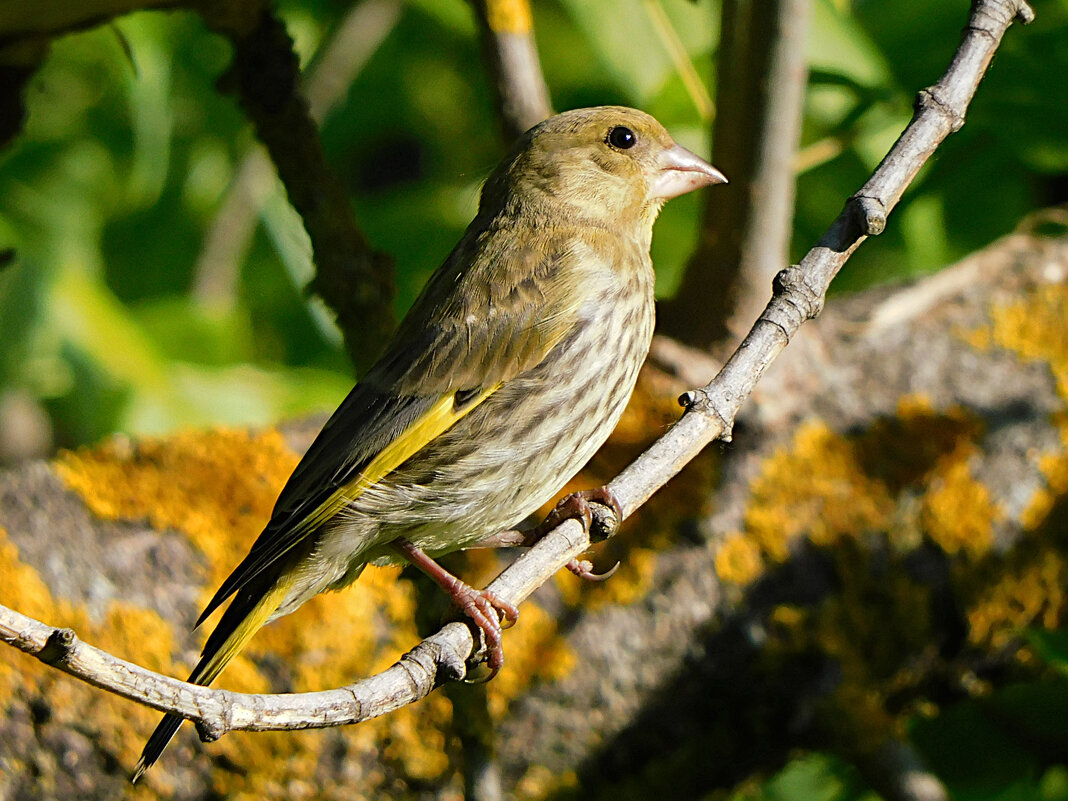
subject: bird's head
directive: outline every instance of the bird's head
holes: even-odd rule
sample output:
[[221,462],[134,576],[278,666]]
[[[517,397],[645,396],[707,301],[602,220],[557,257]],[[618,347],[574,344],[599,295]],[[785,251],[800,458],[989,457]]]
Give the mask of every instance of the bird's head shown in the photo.
[[666,200],[707,185],[726,183],[726,178],[713,166],[675,142],[662,125],[650,115],[632,108],[608,106],[567,111],[546,120],[527,131],[496,175],[487,183],[486,192],[505,191],[520,199],[537,198],[563,204],[569,215],[610,225],[631,225],[650,226]]

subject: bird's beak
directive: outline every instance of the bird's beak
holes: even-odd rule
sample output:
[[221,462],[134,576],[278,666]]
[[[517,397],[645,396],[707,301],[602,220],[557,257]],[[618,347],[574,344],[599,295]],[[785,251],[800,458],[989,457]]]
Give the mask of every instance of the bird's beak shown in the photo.
[[673,147],[662,151],[658,160],[658,170],[653,179],[650,189],[650,198],[655,199],[667,200],[705,186],[728,183],[727,178],[716,168],[692,152],[676,143]]

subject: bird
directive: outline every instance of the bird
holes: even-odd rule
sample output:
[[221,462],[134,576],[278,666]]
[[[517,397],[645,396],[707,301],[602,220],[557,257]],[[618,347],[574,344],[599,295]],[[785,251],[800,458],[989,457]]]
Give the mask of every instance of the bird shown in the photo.
[[[201,613],[197,627],[229,600],[188,681],[209,685],[261,626],[292,612],[317,593],[345,588],[370,564],[411,562],[442,586],[485,635],[489,667],[495,672],[502,665],[501,624],[514,622],[519,611],[487,590],[475,590],[437,565],[434,557],[470,547],[531,543],[541,532],[515,535],[515,527],[552,498],[606,440],[624,410],[650,346],[654,325],[654,273],[650,253],[653,223],[667,199],[727,180],[719,170],[675,141],[655,118],[631,107],[605,106],[567,111],[548,118],[524,133],[483,185],[477,213],[457,245],[427,282],[382,355],[333,413],[282,489],[268,524]],[[132,777],[135,783],[158,758],[184,719],[169,713],[150,736]],[[589,525],[589,499],[620,509],[609,491],[603,488],[567,498],[550,517],[578,516]],[[571,563],[573,571],[593,578],[589,563]]]

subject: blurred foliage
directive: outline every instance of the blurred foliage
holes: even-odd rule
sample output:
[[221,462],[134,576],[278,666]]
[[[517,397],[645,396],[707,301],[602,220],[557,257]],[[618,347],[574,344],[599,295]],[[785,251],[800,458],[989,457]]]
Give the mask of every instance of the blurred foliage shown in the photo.
[[856,769],[840,759],[826,754],[814,753],[793,760],[777,775],[764,783],[740,788],[729,796],[729,801],[838,801],[878,801],[879,797],[866,788]]
[[[231,194],[231,183],[256,143],[239,109],[214,86],[229,60],[229,46],[190,13],[142,12],[58,41],[26,92],[29,115],[23,133],[0,154],[0,252],[13,247],[14,259],[0,259],[0,393],[13,388],[35,397],[51,417],[57,445],[76,446],[115,431],[147,433],[212,423],[258,424],[335,406],[351,384],[350,369],[324,311],[303,289],[312,272],[308,242],[277,184],[251,211],[256,225],[247,247],[238,247],[228,275],[205,275],[200,255]],[[356,217],[373,244],[397,259],[397,311],[402,313],[475,212],[479,186],[504,151],[469,7],[463,0],[411,0],[399,13],[322,128],[327,153],[351,191]],[[1037,0],[1035,24],[1010,31],[967,119],[909,190],[884,235],[858,251],[835,286],[839,293],[935,270],[1008,232],[1028,211],[1068,197],[1068,1]],[[793,254],[803,255],[870,173],[909,118],[915,92],[938,78],[953,53],[968,9],[964,0],[816,0],[808,50],[812,71],[806,106]],[[688,147],[708,153],[710,121],[680,73],[679,59],[688,59],[713,96],[718,4],[715,0],[545,0],[534,3],[536,31],[546,77],[557,109],[612,102],[640,106],[658,117]],[[914,727],[914,741],[958,798],[1068,798],[1068,771],[1061,757],[1068,747],[1068,683],[1054,678],[1044,684],[1012,687]],[[817,753],[793,762],[776,778],[737,792],[737,799],[869,799],[851,766]],[[695,239],[699,197],[687,196],[667,205],[653,242],[661,295],[671,292]],[[351,7],[341,2],[285,0],[279,7],[310,70]],[[1068,642],[1034,643],[1055,670],[1066,671]],[[663,12],[673,31],[651,24],[651,14]],[[974,772],[974,753],[997,753]]]

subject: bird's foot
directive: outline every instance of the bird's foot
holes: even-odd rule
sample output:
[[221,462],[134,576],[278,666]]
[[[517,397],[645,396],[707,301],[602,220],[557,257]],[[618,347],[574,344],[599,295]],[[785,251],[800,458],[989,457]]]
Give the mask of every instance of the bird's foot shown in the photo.
[[456,578],[454,587],[445,590],[462,613],[472,620],[482,632],[485,638],[487,651],[487,665],[492,672],[486,680],[493,678],[503,665],[504,661],[502,630],[513,626],[518,618],[519,611],[513,604],[500,598],[490,590],[476,590]]
[[442,567],[418,547],[404,539],[397,539],[392,544],[392,548],[441,587],[453,602],[483,633],[488,654],[486,662],[492,673],[486,680],[495,676],[504,663],[502,631],[516,622],[519,614],[518,609],[511,603],[499,597],[490,590],[476,590]]
[[[524,544],[532,545],[567,519],[578,519],[588,533],[594,528],[595,517],[589,503],[594,502],[610,509],[615,515],[614,521],[606,521],[596,518],[597,522],[604,527],[607,533],[603,532],[601,538],[606,538],[623,518],[621,506],[617,498],[606,485],[595,489],[576,492],[562,498],[541,524],[528,533]],[[602,581],[611,577],[619,567],[619,563],[604,573],[596,573],[591,562],[587,560],[572,559],[567,565],[567,569],[580,578],[593,581]]]

